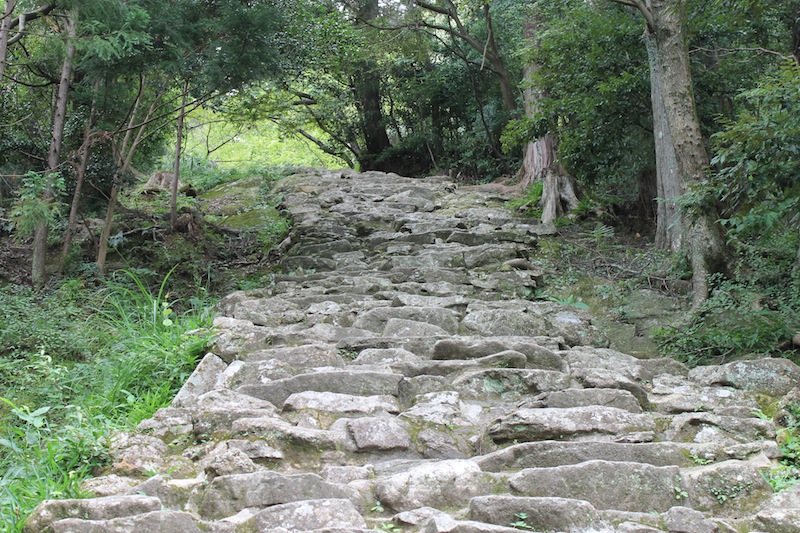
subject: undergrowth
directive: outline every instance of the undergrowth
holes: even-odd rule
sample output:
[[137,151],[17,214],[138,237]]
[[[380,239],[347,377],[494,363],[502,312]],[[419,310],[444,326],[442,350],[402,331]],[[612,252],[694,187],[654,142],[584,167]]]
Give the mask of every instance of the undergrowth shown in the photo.
[[[4,304],[0,322],[4,349],[0,356],[0,522],[8,532],[21,531],[25,518],[42,499],[84,497],[79,484],[108,462],[106,437],[117,431],[131,428],[170,402],[195,367],[208,342],[211,302],[188,299],[171,299],[167,290],[171,272],[152,288],[132,271],[121,271],[111,277],[99,290],[84,286],[78,281],[67,282],[50,294],[42,295],[14,287],[0,287],[0,300]],[[30,328],[26,317],[32,318]]]
[[800,331],[800,260],[797,255],[798,239],[792,232],[778,232],[757,241],[735,243],[737,254],[733,272],[726,276],[720,274],[713,276],[711,296],[679,327],[662,328],[655,337],[664,352],[691,366],[723,363],[742,356],[781,356],[800,363],[800,354],[791,341],[793,335]]

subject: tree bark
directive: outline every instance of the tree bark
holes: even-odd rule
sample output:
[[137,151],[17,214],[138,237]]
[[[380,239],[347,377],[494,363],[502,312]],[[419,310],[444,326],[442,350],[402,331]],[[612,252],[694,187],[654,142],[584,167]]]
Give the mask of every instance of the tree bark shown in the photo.
[[106,261],[111,229],[115,208],[121,187],[121,178],[119,170],[114,173],[113,183],[103,227],[99,241],[98,252],[96,263],[98,276],[103,277],[107,271]]
[[[58,172],[69,97],[69,93],[75,49],[74,42],[76,35],[75,23],[76,11],[69,13],[66,20],[66,50],[57,91],[52,128],[52,137],[47,161],[49,175]],[[35,289],[41,289],[46,282],[45,268],[48,236],[48,225],[46,220],[38,223],[35,229],[34,236],[32,259],[32,283]],[[51,201],[54,196],[52,188],[52,180],[49,181],[43,194],[45,201]]]
[[676,252],[681,249],[683,229],[680,210],[675,200],[684,192],[678,172],[677,155],[675,151],[675,144],[668,121],[664,102],[662,72],[661,62],[655,36],[647,31],[644,36],[650,66],[653,127],[655,143],[656,177],[657,194],[655,243],[657,248]]
[[374,64],[366,62],[359,65],[359,74],[353,78],[353,87],[360,116],[361,128],[364,139],[364,148],[358,157],[361,170],[381,170],[375,160],[382,152],[391,146],[385,126],[381,103],[381,80]]
[[658,232],[657,245],[686,253],[692,266],[693,301],[696,306],[708,297],[708,279],[711,274],[724,270],[727,257],[722,231],[716,223],[718,216],[715,206],[704,207],[702,212],[688,212],[677,205],[680,196],[702,181],[708,168],[709,160],[700,130],[693,93],[686,29],[685,0],[627,0],[618,2],[638,8],[646,22],[645,38],[650,62],[658,188],[661,199],[658,209],[657,226]]

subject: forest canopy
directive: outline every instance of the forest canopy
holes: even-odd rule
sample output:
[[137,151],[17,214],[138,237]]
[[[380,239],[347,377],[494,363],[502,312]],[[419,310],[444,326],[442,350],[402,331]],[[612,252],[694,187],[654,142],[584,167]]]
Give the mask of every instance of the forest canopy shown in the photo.
[[[798,83],[800,5],[794,0],[773,2],[712,0],[519,1],[515,0],[172,0],[166,3],[149,0],[13,0],[4,2],[0,42],[0,169],[3,197],[16,200],[1,213],[6,230],[33,241],[32,284],[43,285],[49,228],[61,227],[65,257],[75,218],[87,214],[112,220],[119,192],[159,169],[180,176],[184,133],[198,116],[209,117],[233,131],[268,123],[286,137],[298,138],[345,166],[417,176],[444,172],[463,184],[505,180],[524,189],[539,181],[542,222],[551,223],[566,211],[595,206],[621,215],[639,231],[652,232],[656,246],[687,255],[698,301],[707,297],[709,276],[730,271],[730,245],[759,230],[797,223],[797,114],[790,111]],[[173,181],[170,224],[176,225],[178,179]],[[105,233],[98,249],[98,270],[103,272]]]

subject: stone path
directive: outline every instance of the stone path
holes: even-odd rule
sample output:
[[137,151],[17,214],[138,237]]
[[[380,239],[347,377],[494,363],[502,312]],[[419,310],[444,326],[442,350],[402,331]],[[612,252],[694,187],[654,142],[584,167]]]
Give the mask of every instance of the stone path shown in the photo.
[[35,511],[27,531],[78,532],[331,532],[387,531],[468,533],[525,531],[708,532],[761,531],[776,533],[800,531],[800,491],[774,494],[761,473],[779,458],[775,425],[753,414],[794,391],[800,369],[786,360],[770,359],[690,370],[670,359],[640,359],[612,350],[584,310],[528,299],[543,276],[529,261],[544,229],[487,203],[487,194],[457,189],[443,177],[414,180],[381,173],[309,171],[288,178],[281,186],[285,206],[296,221],[282,260],[283,271],[268,288],[231,294],[222,301],[218,341],[170,406],[141,424],[137,433],[114,436],[110,472],[85,484],[97,498],[46,502]]

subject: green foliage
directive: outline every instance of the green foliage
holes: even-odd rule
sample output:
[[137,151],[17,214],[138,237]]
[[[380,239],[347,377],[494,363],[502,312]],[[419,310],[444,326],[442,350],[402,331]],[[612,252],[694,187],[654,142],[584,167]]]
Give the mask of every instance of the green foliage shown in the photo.
[[526,530],[532,530],[537,529],[527,523],[528,515],[524,512],[518,512],[514,514],[514,519],[509,525],[514,528]]
[[602,223],[598,223],[592,230],[587,233],[587,237],[599,248],[606,242],[614,238],[616,234],[614,228]]
[[54,198],[63,192],[65,182],[59,174],[45,174],[29,171],[24,177],[19,193],[19,197],[11,211],[11,220],[14,224],[16,237],[20,240],[32,236],[37,226],[42,223],[52,226],[55,222],[61,206]]
[[[167,291],[170,274],[152,288],[134,271],[115,274],[99,292],[72,280],[50,295],[39,295],[20,289],[4,288],[0,293],[3,311],[0,320],[9,320],[10,327],[0,327],[0,333],[13,349],[0,354],[0,451],[0,521],[11,531],[20,531],[25,517],[41,500],[52,498],[83,497],[79,483],[108,461],[106,438],[115,431],[129,429],[168,403],[192,371],[207,344],[210,321],[210,302],[171,299]],[[26,334],[18,315],[24,314],[31,319],[31,332]],[[73,352],[88,347],[91,339],[91,350]]]
[[566,306],[570,306],[574,307],[578,309],[588,309],[589,307],[586,303],[582,302],[579,298],[572,294],[570,294],[565,298],[549,297],[548,299],[553,302]]
[[46,406],[32,411],[26,405],[18,406],[6,398],[0,398],[11,409],[10,416],[0,430],[0,448],[3,452],[0,456],[0,517],[10,531],[20,531],[25,515],[44,499],[85,497],[85,493],[80,488],[80,482],[91,474],[92,470],[105,464],[108,458],[104,438],[104,423],[103,419],[89,420],[85,409],[74,405],[68,405],[57,408]]
[[715,152],[712,162],[718,169],[708,186],[712,194],[721,200],[724,208],[721,222],[726,229],[729,240],[736,241],[749,237],[765,237],[787,224],[796,227],[800,220],[800,181],[796,178],[800,172],[800,117],[796,109],[800,96],[800,67],[787,64],[774,73],[763,78],[756,88],[744,92],[738,97],[744,107],[734,121],[726,121],[724,130],[713,137]]
[[[106,409],[113,410],[119,407],[132,406],[147,392],[153,393],[151,383],[158,383],[156,390],[161,392],[160,402],[149,401],[154,405],[166,403],[187,379],[208,342],[206,334],[197,332],[210,325],[210,316],[205,307],[198,308],[203,302],[186,302],[170,301],[166,286],[172,271],[166,276],[155,291],[151,291],[137,274],[131,271],[122,271],[107,282],[101,305],[97,309],[97,318],[101,326],[113,340],[107,350],[95,363],[105,377],[102,393],[94,400]],[[133,424],[153,414],[146,411],[125,414]],[[176,308],[180,314],[180,320],[176,323]]]
[[[24,286],[10,285],[0,287],[0,365],[8,361],[20,362],[26,359],[31,368],[20,374],[5,374],[12,369],[0,366],[0,387],[16,387],[30,379],[32,384],[41,378],[41,372],[37,370],[35,361],[43,354],[46,358],[58,353],[58,363],[83,360],[94,351],[94,341],[85,335],[82,323],[86,315],[81,307],[85,302],[72,285],[64,284],[51,293],[39,294]],[[31,373],[30,378],[25,377],[24,373]]]
[[530,83],[541,96],[534,116],[511,124],[504,133],[504,141],[520,144],[549,132],[557,135],[559,143],[559,160],[583,187],[601,197],[612,196],[623,203],[632,204],[637,200],[638,188],[634,179],[642,170],[653,166],[649,76],[646,52],[641,40],[641,22],[635,14],[610,2],[595,4],[574,0],[560,2],[535,2],[535,9],[537,14],[534,35],[525,52],[526,59],[538,66]]

